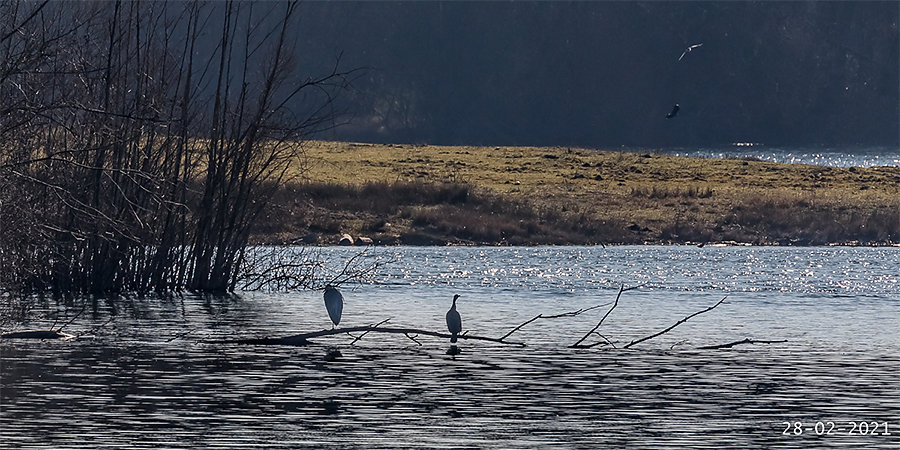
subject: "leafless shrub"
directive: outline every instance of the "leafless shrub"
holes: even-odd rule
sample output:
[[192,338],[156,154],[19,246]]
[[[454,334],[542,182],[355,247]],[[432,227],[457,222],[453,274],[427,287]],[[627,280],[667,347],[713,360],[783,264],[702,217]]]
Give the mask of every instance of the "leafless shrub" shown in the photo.
[[260,246],[246,248],[241,268],[236,277],[237,286],[242,290],[285,291],[304,289],[322,289],[326,286],[340,286],[351,281],[358,282],[371,281],[380,268],[392,262],[393,258],[376,254],[372,248],[367,247],[345,260],[339,268],[329,270],[324,261],[320,251],[316,248],[289,246]]
[[181,3],[159,2],[63,3],[12,1],[0,4],[0,228],[0,288],[19,292],[94,293],[165,291],[184,289],[219,292],[234,290],[244,262],[250,228],[275,191],[287,179],[288,169],[302,156],[302,138],[335,124],[334,95],[348,84],[352,72],[341,72],[336,64],[330,72],[311,78],[296,77],[291,44],[297,17],[296,3]]

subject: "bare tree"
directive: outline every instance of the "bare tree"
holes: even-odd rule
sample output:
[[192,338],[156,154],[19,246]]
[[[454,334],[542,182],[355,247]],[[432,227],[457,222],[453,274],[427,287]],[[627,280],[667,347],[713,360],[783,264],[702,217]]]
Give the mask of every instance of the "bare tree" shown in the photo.
[[293,33],[298,18],[297,3],[170,3],[166,2],[62,3],[11,1],[0,4],[0,235],[0,289],[22,292],[52,291],[61,294],[164,291],[176,290],[227,291],[234,290],[245,261],[250,228],[273,194],[296,172],[305,137],[334,123],[333,97],[348,85],[352,71],[342,72],[337,62],[330,72],[307,78],[298,78]]

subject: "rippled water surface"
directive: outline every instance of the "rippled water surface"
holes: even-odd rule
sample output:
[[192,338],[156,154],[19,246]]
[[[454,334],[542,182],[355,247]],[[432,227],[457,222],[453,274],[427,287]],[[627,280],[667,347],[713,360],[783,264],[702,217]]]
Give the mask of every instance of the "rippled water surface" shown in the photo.
[[[342,327],[368,324],[390,318],[393,325],[440,331],[453,293],[460,293],[459,310],[469,334],[498,337],[538,314],[550,315],[606,304],[577,316],[531,322],[511,337],[527,347],[461,340],[462,355],[446,356],[447,342],[435,338],[371,333],[354,344],[348,335],[320,338],[307,347],[254,346],[215,342],[238,337],[284,336],[331,327],[319,293],[249,293],[230,298],[194,297],[74,301],[68,306],[50,303],[30,327],[48,327],[56,310],[61,321],[88,306],[65,330],[83,337],[73,342],[0,341],[0,442],[6,448],[130,448],[467,447],[480,448],[607,447],[683,448],[814,447],[900,448],[900,320],[900,248],[804,248],[624,246],[620,247],[450,248],[381,248],[369,252],[387,263],[372,283],[342,286],[345,302]],[[599,331],[618,347],[661,330],[727,296],[724,304],[632,349],[568,349],[600,320],[621,285],[642,287],[626,292]],[[336,271],[355,249],[327,248],[319,251],[329,271]],[[746,339],[788,341],[704,351],[696,348]],[[869,434],[850,429],[865,420]],[[333,348],[342,352],[336,360],[325,357]]]
[[678,148],[653,150],[658,152],[682,156],[717,158],[753,158],[774,162],[842,167],[900,166],[900,149],[893,147],[844,147],[840,148],[820,147],[778,147],[761,145],[750,143],[738,143],[734,146],[714,148],[684,149]]

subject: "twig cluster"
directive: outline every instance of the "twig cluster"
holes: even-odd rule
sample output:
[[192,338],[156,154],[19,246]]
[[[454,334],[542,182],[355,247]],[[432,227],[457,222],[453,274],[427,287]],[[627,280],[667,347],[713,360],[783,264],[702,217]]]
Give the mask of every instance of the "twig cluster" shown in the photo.
[[626,289],[622,284],[611,307],[596,325],[575,343],[570,346],[572,348],[589,348],[602,344],[599,342],[593,344],[583,345],[582,343],[591,336],[595,334],[602,338],[610,345],[614,346],[614,344],[605,337],[597,332],[597,331],[606,319],[618,305],[621,294],[627,290],[631,290],[636,289],[641,286],[630,287]]
[[272,291],[320,290],[327,286],[337,287],[351,281],[362,282],[371,281],[380,268],[393,261],[393,257],[376,254],[369,245],[346,259],[340,268],[330,274],[318,250],[306,247],[286,246],[270,246],[266,247],[253,247],[246,252],[241,271],[237,275],[241,291],[253,291],[257,290]]

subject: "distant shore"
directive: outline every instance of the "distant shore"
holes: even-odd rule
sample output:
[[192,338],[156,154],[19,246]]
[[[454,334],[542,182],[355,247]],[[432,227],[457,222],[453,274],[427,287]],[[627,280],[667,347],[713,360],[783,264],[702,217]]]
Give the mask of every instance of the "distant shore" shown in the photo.
[[847,245],[890,245],[900,243],[900,167],[849,168],[777,163],[748,159],[711,159],[559,147],[498,147],[399,145],[314,141],[305,143],[306,164],[297,168],[295,180],[279,191],[254,232],[253,243],[325,245],[338,244],[343,237],[383,245],[529,245],[656,244]]

